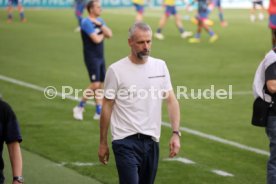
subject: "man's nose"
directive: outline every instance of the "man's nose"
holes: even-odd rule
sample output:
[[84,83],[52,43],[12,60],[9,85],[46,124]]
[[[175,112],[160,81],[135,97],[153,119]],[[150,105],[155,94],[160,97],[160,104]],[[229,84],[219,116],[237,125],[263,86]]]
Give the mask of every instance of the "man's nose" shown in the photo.
[[147,48],[148,50],[149,46],[149,43],[145,42],[144,44],[144,48]]

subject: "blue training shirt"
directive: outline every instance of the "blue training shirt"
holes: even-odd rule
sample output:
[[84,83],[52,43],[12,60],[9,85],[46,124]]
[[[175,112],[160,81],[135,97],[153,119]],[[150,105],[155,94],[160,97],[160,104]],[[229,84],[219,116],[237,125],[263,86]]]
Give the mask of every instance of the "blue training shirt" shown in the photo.
[[198,0],[198,13],[208,13],[208,5],[207,0]]
[[[90,37],[91,34],[99,34],[97,35],[103,34],[103,33],[99,26],[98,26],[92,22],[89,18],[86,18],[82,20],[81,25],[81,33],[83,44],[83,48],[85,59],[85,60],[98,59],[103,59],[104,57],[103,50],[104,48],[103,41],[100,43],[94,43]],[[101,18],[97,18],[98,21],[101,22],[102,26],[106,26],[105,22]]]

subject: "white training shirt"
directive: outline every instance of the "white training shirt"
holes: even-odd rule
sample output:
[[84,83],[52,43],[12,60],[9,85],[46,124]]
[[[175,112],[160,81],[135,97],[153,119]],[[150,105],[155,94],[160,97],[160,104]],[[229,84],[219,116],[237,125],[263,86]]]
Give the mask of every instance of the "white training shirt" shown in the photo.
[[165,92],[172,90],[169,72],[164,61],[150,57],[145,64],[133,64],[128,57],[126,57],[111,65],[107,71],[104,86],[104,90],[105,98],[115,100],[111,116],[111,128],[112,140],[122,139],[128,136],[139,133],[152,136],[155,141],[159,142],[161,127],[161,121],[162,101],[164,93]]
[[270,102],[272,101],[271,96],[267,94],[264,92],[265,78],[265,72],[268,67],[276,61],[276,54],[274,50],[270,50],[266,55],[262,61],[259,65],[255,73],[253,84],[253,92],[255,99],[259,97],[268,102]]

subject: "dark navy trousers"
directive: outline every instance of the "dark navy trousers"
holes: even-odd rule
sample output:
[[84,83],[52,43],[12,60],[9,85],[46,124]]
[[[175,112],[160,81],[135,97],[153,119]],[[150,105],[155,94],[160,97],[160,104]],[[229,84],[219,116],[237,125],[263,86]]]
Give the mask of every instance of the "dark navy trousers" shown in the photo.
[[3,172],[3,170],[0,170],[0,184],[4,184],[5,178]]
[[266,128],[266,132],[269,139],[270,152],[270,156],[267,165],[267,184],[276,184],[276,116],[269,116]]
[[120,140],[116,140],[112,142],[112,148],[115,156],[116,164],[118,172],[120,184],[153,184],[156,176],[158,166],[159,154],[159,146],[158,142],[153,141],[151,137],[146,135],[140,134],[137,134],[130,136]]

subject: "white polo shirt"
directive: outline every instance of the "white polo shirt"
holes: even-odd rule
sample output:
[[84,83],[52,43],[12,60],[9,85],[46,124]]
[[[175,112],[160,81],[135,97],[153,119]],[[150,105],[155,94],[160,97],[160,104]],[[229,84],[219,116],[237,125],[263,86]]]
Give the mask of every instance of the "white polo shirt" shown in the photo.
[[161,122],[162,100],[164,97],[165,92],[172,90],[169,72],[164,61],[150,57],[145,64],[133,64],[128,57],[126,57],[111,65],[107,71],[104,86],[104,90],[105,98],[115,100],[111,116],[111,128],[112,140],[118,140],[134,134],[140,133],[152,136],[155,141],[158,142],[160,137],[161,127]]

